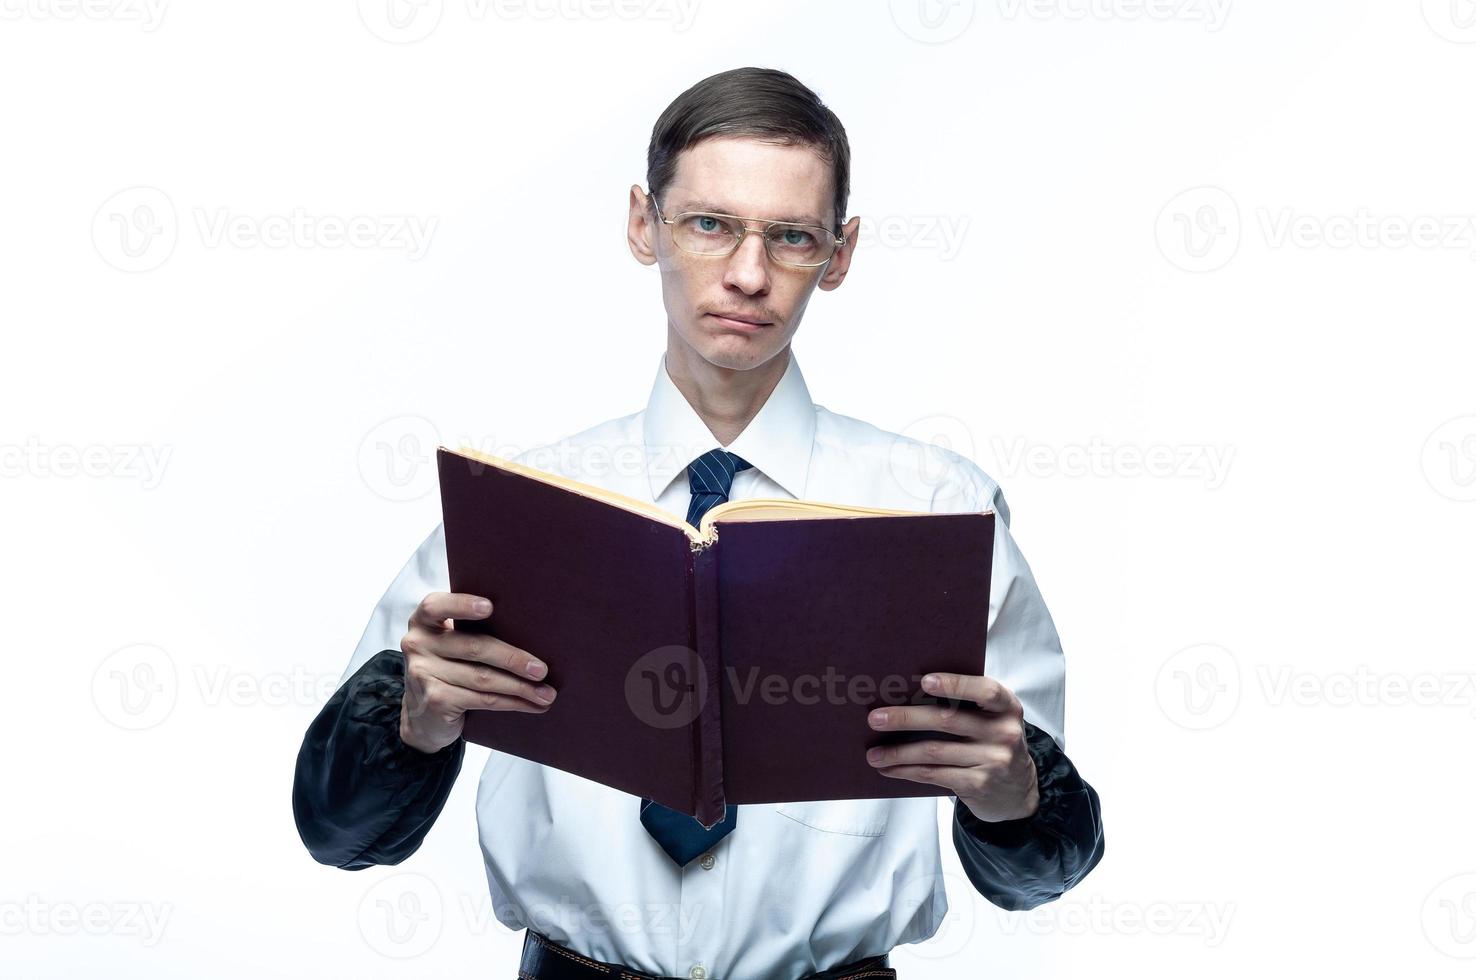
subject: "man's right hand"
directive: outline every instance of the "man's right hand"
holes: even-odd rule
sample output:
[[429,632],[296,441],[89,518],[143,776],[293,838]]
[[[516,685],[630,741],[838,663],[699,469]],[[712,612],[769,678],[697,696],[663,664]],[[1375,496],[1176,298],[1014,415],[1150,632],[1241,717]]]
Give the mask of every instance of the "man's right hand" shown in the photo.
[[405,745],[431,754],[456,741],[462,734],[466,710],[495,710],[543,713],[556,694],[551,686],[535,683],[547,674],[547,665],[528,653],[493,637],[454,630],[451,619],[476,620],[490,617],[493,605],[485,598],[463,593],[434,592],[426,595],[410,618],[408,630],[400,643],[405,660],[400,736]]

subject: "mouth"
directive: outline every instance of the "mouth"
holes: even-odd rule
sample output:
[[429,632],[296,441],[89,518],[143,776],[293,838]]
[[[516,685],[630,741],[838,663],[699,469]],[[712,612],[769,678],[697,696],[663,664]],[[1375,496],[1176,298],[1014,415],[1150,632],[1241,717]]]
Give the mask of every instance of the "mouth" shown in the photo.
[[741,318],[713,313],[704,314],[724,328],[750,333],[755,332],[766,327],[772,326],[772,322]]

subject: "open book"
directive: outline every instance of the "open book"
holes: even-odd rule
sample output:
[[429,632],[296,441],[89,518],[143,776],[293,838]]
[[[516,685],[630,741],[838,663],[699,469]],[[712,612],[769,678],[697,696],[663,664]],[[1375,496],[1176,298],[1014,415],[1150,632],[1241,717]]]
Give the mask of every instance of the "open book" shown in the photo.
[[539,656],[558,695],[545,713],[476,711],[467,716],[467,739],[655,800],[711,826],[721,818],[726,804],[946,795],[946,788],[881,776],[864,759],[870,746],[951,735],[932,732],[877,732],[866,723],[870,711],[885,704],[938,703],[920,690],[921,675],[931,671],[982,674],[984,663],[994,526],[993,512],[932,514],[788,499],[747,499],[716,505],[696,528],[652,503],[465,448],[438,447],[437,459],[451,591],[487,596],[495,604],[491,619],[456,621],[456,629],[487,633]]

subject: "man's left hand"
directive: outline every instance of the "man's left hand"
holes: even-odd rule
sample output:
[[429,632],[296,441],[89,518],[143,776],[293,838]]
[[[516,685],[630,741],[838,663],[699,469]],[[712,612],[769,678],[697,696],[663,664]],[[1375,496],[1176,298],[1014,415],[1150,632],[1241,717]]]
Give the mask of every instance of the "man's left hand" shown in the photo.
[[939,672],[922,678],[923,691],[931,695],[969,702],[978,706],[892,705],[871,711],[868,719],[873,729],[939,731],[961,736],[963,740],[932,739],[869,749],[866,760],[884,775],[947,787],[981,821],[992,822],[1029,817],[1038,810],[1039,796],[1036,768],[1026,746],[1022,704],[1010,689],[988,676]]

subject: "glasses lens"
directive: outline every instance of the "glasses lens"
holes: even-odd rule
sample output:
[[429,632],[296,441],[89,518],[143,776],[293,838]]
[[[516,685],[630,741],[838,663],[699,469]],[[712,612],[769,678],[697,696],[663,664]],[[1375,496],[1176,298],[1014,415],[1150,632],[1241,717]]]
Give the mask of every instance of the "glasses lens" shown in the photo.
[[768,231],[767,242],[770,253],[776,261],[796,265],[818,265],[824,263],[834,251],[834,239],[821,228],[805,225],[775,225]]
[[707,213],[688,213],[676,217],[672,226],[672,232],[675,243],[682,249],[699,254],[726,254],[733,250],[741,232],[741,223],[729,218]]

